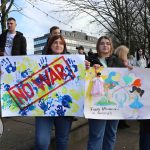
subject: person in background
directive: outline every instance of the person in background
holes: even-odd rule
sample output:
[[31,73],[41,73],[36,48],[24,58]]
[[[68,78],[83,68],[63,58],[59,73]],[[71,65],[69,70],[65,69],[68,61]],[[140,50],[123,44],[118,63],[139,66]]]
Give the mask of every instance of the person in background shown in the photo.
[[[125,66],[126,67],[130,69],[134,68],[129,64],[128,56],[129,52],[129,48],[123,45],[122,45],[118,47],[117,47],[114,52],[114,53],[117,57],[121,59]],[[120,120],[118,126],[119,129],[123,129],[128,128],[130,127],[125,120]]]
[[82,46],[76,47],[77,51],[78,49],[78,54],[85,55],[85,58],[87,61],[88,57],[84,51],[84,47]]
[[16,31],[16,26],[17,26],[15,18],[11,17],[7,19],[7,28],[8,28],[5,32],[0,35],[0,55],[3,56],[11,56],[22,55],[26,55],[27,53],[27,47],[26,38],[22,35],[24,34],[18,31]]
[[88,53],[88,57],[92,56],[94,54],[91,48]]
[[128,54],[128,61],[130,66],[136,66],[136,64],[135,57],[132,55]]
[[[150,150],[150,119],[146,119],[148,120],[142,120],[138,121],[140,122],[140,128],[139,135],[140,133],[139,142],[139,150]],[[150,68],[150,63],[149,63],[146,68]]]
[[146,68],[148,64],[148,61],[146,56],[145,55],[145,51],[144,53],[143,48],[142,50],[141,48],[137,50],[135,54],[136,65],[137,67]]
[[134,68],[132,67],[133,66],[129,64],[128,56],[129,52],[129,48],[124,45],[121,45],[115,49],[114,53],[118,58],[122,60],[122,61],[125,66],[126,67],[130,69]]
[[56,26],[54,26],[50,28],[50,30],[48,38],[46,43],[42,52],[42,54],[46,54],[46,51],[48,44],[49,39],[54,36],[62,34],[60,32],[60,28]]
[[[88,141],[87,150],[113,150],[116,139],[116,135],[118,123],[120,121],[116,120],[108,120],[92,119],[88,119],[89,125],[89,134]],[[124,65],[120,59],[117,56],[113,55],[113,48],[112,41],[109,37],[105,36],[101,36],[98,40],[96,46],[97,53],[92,55],[89,59],[88,59],[91,64],[91,66],[95,66],[93,67],[98,68],[101,66],[106,67],[124,67]]]

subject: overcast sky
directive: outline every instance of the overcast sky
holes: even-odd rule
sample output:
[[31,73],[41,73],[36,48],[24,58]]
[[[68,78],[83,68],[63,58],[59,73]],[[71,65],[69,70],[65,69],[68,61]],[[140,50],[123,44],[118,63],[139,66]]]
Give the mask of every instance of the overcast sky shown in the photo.
[[[89,25],[89,19],[91,18],[86,15],[87,16],[80,16],[77,18],[71,21],[69,21],[69,19],[65,13],[56,13],[58,14],[52,13],[52,10],[57,10],[58,7],[52,4],[44,2],[40,2],[40,0],[34,0],[37,2],[31,3],[36,7],[33,7],[29,2],[28,4],[28,0],[15,0],[15,4],[18,8],[22,8],[21,14],[16,11],[12,11],[9,15],[9,17],[13,17],[16,18],[17,22],[17,30],[22,32],[25,36],[27,40],[27,44],[28,54],[33,54],[34,49],[33,44],[33,38],[41,36],[49,32],[49,28],[52,26],[56,25],[60,27],[62,30],[77,31],[81,31],[85,32],[89,35],[95,36],[99,36],[98,35],[95,30],[95,26],[93,25]],[[12,10],[14,10],[15,9],[13,5]],[[51,18],[50,16],[54,17],[56,19]],[[53,2],[53,0],[48,0],[51,2]],[[66,24],[64,24],[60,22],[64,22]],[[48,14],[49,16],[45,15]],[[71,27],[72,25],[72,29]]]

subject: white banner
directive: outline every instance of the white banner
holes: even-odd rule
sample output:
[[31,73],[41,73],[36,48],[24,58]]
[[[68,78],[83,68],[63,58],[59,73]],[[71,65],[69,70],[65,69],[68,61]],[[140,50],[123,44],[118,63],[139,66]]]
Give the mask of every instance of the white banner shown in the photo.
[[92,68],[86,72],[86,93],[84,109],[85,116],[86,118],[101,119],[150,119],[150,69],[146,69],[136,68],[130,71],[128,69],[114,68],[102,68],[98,70],[94,71],[96,69]]
[[85,88],[84,89],[85,81],[85,66],[84,62],[85,58],[83,55],[44,55],[46,56],[40,55],[35,55],[33,56],[18,56],[2,57],[0,58],[1,68],[2,73],[1,76],[1,103],[2,115],[3,117],[8,116],[83,116],[83,108]]

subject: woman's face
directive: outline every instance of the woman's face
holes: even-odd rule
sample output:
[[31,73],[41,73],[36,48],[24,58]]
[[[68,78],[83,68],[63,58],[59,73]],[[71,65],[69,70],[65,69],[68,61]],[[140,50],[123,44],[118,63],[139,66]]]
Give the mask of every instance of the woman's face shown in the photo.
[[51,46],[52,52],[55,54],[59,54],[63,53],[64,49],[64,45],[63,41],[59,38],[56,40],[55,40]]
[[99,52],[101,54],[109,54],[111,50],[111,44],[109,40],[107,39],[102,39],[99,45],[98,53]]
[[141,49],[138,51],[139,55],[142,55],[143,54],[143,50]]

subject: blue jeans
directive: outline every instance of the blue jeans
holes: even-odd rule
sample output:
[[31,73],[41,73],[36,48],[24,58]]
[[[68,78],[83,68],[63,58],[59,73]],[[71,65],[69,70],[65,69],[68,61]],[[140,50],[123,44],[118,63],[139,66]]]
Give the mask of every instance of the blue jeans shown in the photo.
[[53,125],[55,125],[55,129],[56,143],[56,149],[59,150],[67,150],[67,148],[69,137],[69,132],[71,128],[72,122],[72,117],[36,117],[36,131],[35,129],[36,137],[36,150],[48,150],[48,148],[50,144],[52,129]]
[[116,120],[103,120],[89,119],[89,136],[87,149],[90,150],[113,150],[116,139],[116,135],[118,123],[120,121]]

